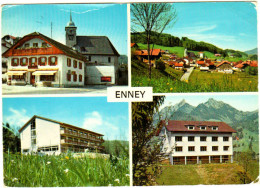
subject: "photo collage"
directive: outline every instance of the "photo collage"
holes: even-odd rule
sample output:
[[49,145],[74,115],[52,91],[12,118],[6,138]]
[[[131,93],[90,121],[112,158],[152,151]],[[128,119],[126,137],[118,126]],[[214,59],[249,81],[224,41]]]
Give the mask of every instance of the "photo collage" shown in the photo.
[[247,1],[141,2],[115,2],[107,3],[84,2],[84,3],[2,4],[1,14],[2,125],[1,164],[2,187],[79,187],[142,186],[218,185],[243,184],[253,187],[259,183],[259,125],[257,11],[258,6],[256,1]]

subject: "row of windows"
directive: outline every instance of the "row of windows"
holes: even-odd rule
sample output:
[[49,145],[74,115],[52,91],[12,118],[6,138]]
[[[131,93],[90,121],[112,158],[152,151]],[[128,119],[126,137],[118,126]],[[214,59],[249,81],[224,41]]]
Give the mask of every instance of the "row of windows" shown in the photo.
[[[178,142],[182,142],[183,138],[182,136],[175,136],[175,141]],[[188,141],[191,142],[195,141],[195,136],[188,136]],[[207,136],[200,136],[200,141],[207,141]],[[211,139],[213,142],[217,142],[218,140],[218,136],[212,136],[212,139]],[[224,143],[225,142],[229,141],[229,137],[225,136],[223,138]]]
[[[77,82],[77,74],[73,73],[75,74],[71,74],[67,73],[67,81],[71,81],[71,76],[73,76],[73,81],[76,82]],[[79,82],[82,82],[82,76],[80,73],[79,78]]]
[[60,130],[64,130],[71,134],[72,134],[72,133],[76,135],[90,137],[95,138],[102,139],[102,136],[97,136],[90,133],[88,133],[81,131],[74,130],[69,128],[61,127],[60,126]]
[[35,66],[39,65],[42,66],[46,66],[48,62],[48,65],[52,66],[56,66],[58,62],[57,63],[58,58],[55,56],[50,56],[49,58],[48,56],[48,60],[47,62],[47,57],[42,57],[36,58],[38,57],[34,57],[26,58],[28,57],[16,58],[12,58],[11,63],[12,66],[19,66],[17,65],[24,66],[28,66],[28,62],[29,64],[29,66]]
[[[176,152],[181,152],[183,151],[183,147],[181,146],[177,146],[175,149]],[[195,150],[195,146],[188,146],[188,151],[190,152],[194,152]],[[200,151],[207,151],[207,146],[200,146]],[[219,150],[219,146],[212,146],[212,151],[217,151]],[[227,151],[229,150],[229,146],[223,146],[223,151]]]
[[[73,66],[75,68],[79,67],[79,69],[82,69],[82,62],[79,62],[79,63],[75,60],[73,60]],[[70,67],[71,67],[71,62],[72,60],[69,58],[67,58],[67,66]],[[79,64],[79,65],[78,66],[78,64]]]
[[[85,140],[79,139],[70,137],[69,136],[67,140],[71,142],[83,143],[86,144],[93,145],[97,145],[98,146],[102,144],[98,143],[92,142]],[[61,137],[61,139],[65,139],[65,137]]]
[[[42,42],[41,45],[41,47],[47,47],[47,43],[46,42]],[[38,48],[39,47],[38,43],[33,43],[33,47],[32,45],[33,48]],[[25,43],[24,46],[25,48],[29,48],[30,47],[30,43]]]
[[[194,130],[195,128],[195,126],[193,125],[189,125],[188,128],[188,130]],[[207,130],[207,126],[199,126],[200,130]],[[216,131],[214,130],[218,130],[218,126],[211,126],[211,130]],[[209,128],[210,128],[210,127],[209,126]]]

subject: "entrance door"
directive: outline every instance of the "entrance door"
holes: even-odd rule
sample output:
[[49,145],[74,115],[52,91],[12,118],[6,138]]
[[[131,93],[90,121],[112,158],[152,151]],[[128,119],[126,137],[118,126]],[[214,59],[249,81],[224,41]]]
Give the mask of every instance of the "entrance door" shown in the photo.
[[34,85],[35,81],[35,75],[32,74],[34,73],[31,73],[30,84]]

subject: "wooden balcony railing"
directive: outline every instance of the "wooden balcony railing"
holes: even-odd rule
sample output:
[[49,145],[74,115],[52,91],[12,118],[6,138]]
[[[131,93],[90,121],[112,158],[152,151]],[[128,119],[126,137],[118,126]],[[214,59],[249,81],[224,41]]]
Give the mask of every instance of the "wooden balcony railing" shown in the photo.
[[45,55],[52,54],[53,50],[52,48],[33,48],[29,49],[14,49],[12,53],[12,55],[16,56],[21,55]]
[[76,136],[82,138],[88,139],[93,141],[104,142],[103,138],[99,139],[100,138],[96,138],[89,136],[85,136],[87,135],[77,133],[72,131],[64,130],[59,131],[62,133],[60,134],[64,134]]

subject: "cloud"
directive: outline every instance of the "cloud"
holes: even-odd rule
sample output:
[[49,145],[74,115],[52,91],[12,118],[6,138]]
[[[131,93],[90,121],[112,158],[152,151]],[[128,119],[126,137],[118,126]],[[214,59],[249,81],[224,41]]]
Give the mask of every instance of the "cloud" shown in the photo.
[[[90,9],[92,10],[88,10],[81,12],[71,11],[73,13],[78,14],[82,14],[93,11],[97,10],[101,10],[99,9]],[[71,10],[60,9],[61,11],[70,12],[70,11]]]
[[211,25],[205,24],[200,24],[202,25],[197,25],[185,27],[179,28],[177,29],[176,27],[176,31],[180,32],[184,32],[191,31],[193,33],[202,33],[208,31],[214,30],[217,26],[216,24]]
[[128,121],[126,117],[122,116],[115,116],[111,117],[103,116],[98,112],[97,111],[93,111],[93,112],[85,114],[85,117],[82,128],[96,132],[100,133],[105,135],[105,138],[110,140],[117,139],[128,139],[128,128],[127,131],[126,131],[123,125],[128,125],[127,121]]
[[27,111],[25,109],[21,109],[17,110],[12,108],[9,108],[9,110],[11,113],[11,115],[5,117],[4,120],[6,124],[8,122],[11,126],[15,125],[13,126],[22,127],[30,118],[31,117],[27,115]]

